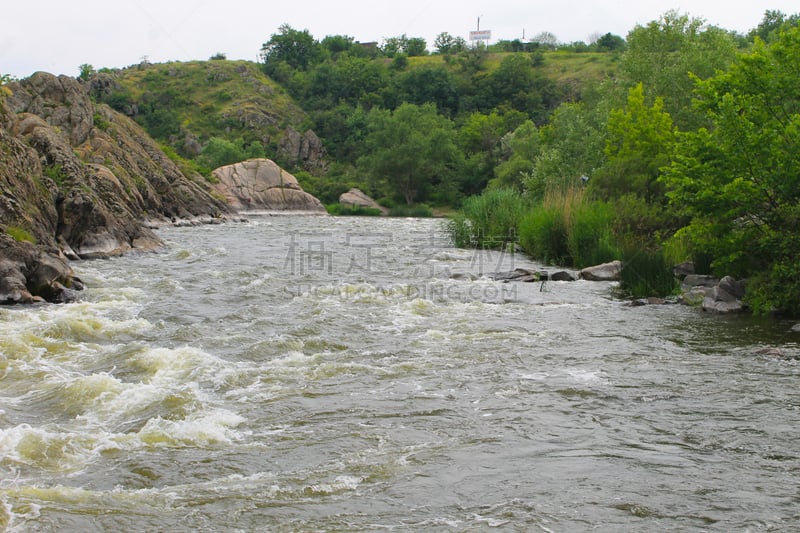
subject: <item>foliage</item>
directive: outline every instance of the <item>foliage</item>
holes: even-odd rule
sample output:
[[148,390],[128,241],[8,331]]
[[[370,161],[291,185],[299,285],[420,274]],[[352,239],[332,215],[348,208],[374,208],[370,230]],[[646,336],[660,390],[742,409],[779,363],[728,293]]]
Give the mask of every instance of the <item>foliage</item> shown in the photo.
[[613,232],[613,225],[616,215],[613,205],[605,202],[585,200],[577,203],[569,214],[569,219],[567,223],[567,248],[572,266],[582,268],[607,262],[619,257],[619,253]]
[[47,165],[42,167],[43,174],[51,179],[55,182],[57,186],[61,187],[69,177],[67,172],[63,169],[61,164],[55,163],[57,164]]
[[627,36],[628,48],[623,56],[622,65],[624,75],[631,84],[643,83],[652,97],[662,97],[664,109],[681,129],[690,129],[702,125],[702,114],[697,114],[691,104],[693,82],[692,75],[703,78],[713,76],[716,71],[727,68],[736,57],[737,45],[733,35],[728,31],[712,26],[707,26],[702,19],[692,18],[673,10],[666,13],[658,20],[633,29]]
[[793,27],[800,26],[800,13],[789,16],[778,10],[766,10],[761,22],[747,34],[750,41],[754,41],[756,37],[767,43],[775,42],[779,37],[781,32],[789,30]]
[[464,248],[505,248],[506,244],[516,242],[519,222],[528,208],[528,203],[517,191],[510,189],[487,189],[483,194],[466,199],[459,215],[450,220],[448,227],[448,233],[456,246]]
[[592,181],[592,189],[605,198],[617,197],[629,192],[639,195],[651,202],[659,200],[663,195],[658,179],[660,168],[668,163],[674,143],[675,136],[671,116],[663,110],[663,102],[661,98],[656,98],[652,106],[646,106],[643,84],[639,83],[629,91],[627,104],[625,109],[612,110],[608,119],[608,134],[605,150],[607,161],[602,170],[595,175]]
[[424,38],[414,37],[409,38],[404,34],[398,37],[392,37],[385,40],[381,49],[387,57],[392,58],[400,54],[410,57],[427,55],[427,45]]
[[13,238],[16,242],[28,242],[33,244],[37,244],[37,240],[30,232],[23,228],[16,226],[8,226],[6,229],[6,233]]
[[655,296],[660,297],[671,295],[676,291],[678,283],[672,270],[672,266],[662,250],[649,250],[645,248],[632,248],[625,251],[622,258],[623,266],[620,283],[620,289],[629,296],[639,298]]
[[417,204],[412,206],[402,205],[393,206],[389,211],[388,216],[393,217],[402,217],[425,218],[433,216],[433,213],[430,207],[424,204]]
[[436,53],[445,55],[450,54],[464,52],[467,48],[467,44],[463,37],[455,37],[444,31],[435,37],[434,46]]
[[523,188],[523,177],[533,169],[535,160],[540,151],[539,131],[533,121],[527,120],[512,132],[504,135],[501,141],[501,149],[503,160],[496,165],[494,171],[495,177],[490,184],[494,187],[502,187],[515,189],[521,192]]
[[258,143],[253,143],[247,146],[242,139],[236,139],[232,141],[219,137],[212,137],[206,144],[197,159],[198,163],[210,170],[223,166],[243,161],[247,159],[264,157],[265,155],[263,146]]
[[420,200],[426,200],[431,194],[431,190],[435,187],[452,198],[455,191],[453,187],[456,171],[460,165],[460,154],[453,141],[452,122],[438,114],[433,103],[420,106],[404,103],[393,112],[381,109],[373,109],[367,117],[367,135],[365,142],[367,153],[359,159],[359,165],[370,178],[376,189],[399,195],[410,205]]
[[523,187],[533,199],[541,200],[547,190],[573,186],[579,183],[582,177],[592,176],[605,162],[604,146],[606,142],[608,113],[606,101],[592,106],[583,103],[563,104],[554,112],[549,123],[541,128],[538,142],[539,148],[537,153],[532,154],[532,169],[522,175]]
[[800,132],[800,87],[797,83],[798,61],[800,57],[800,28],[796,27],[782,33],[771,46],[758,41],[750,54],[742,56],[728,71],[708,80],[698,82],[698,108],[705,112],[711,127],[682,135],[675,160],[664,177],[671,203],[692,218],[691,223],[680,232],[697,249],[707,251],[713,258],[712,267],[716,273],[743,277],[754,276],[748,288],[753,308],[760,313],[776,308],[796,314],[800,291],[797,282],[792,280],[800,253],[800,239],[796,236],[800,219],[800,154],[797,143]]
[[339,216],[381,216],[382,214],[381,210],[377,208],[373,208],[356,206],[350,207],[337,203],[327,204],[326,208],[329,214]]
[[261,56],[266,73],[272,77],[278,71],[279,65],[284,64],[290,68],[304,70],[317,61],[322,58],[320,45],[307,30],[297,30],[286,24],[282,24],[279,29],[279,33],[273,34],[267,42],[262,45]]
[[545,263],[556,264],[566,264],[569,256],[569,251],[567,245],[567,226],[561,209],[556,205],[544,203],[529,211],[522,219],[519,224],[519,235],[521,247],[530,255]]
[[88,81],[96,72],[93,66],[89,64],[83,64],[79,66],[79,74],[78,78],[83,81]]
[[603,35],[593,43],[596,49],[600,51],[623,51],[627,46],[625,39],[617,35],[607,33]]

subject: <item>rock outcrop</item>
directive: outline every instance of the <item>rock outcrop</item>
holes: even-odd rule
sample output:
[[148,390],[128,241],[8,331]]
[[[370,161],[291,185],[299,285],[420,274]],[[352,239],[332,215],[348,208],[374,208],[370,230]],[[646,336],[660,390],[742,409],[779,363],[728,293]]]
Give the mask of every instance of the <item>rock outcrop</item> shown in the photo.
[[246,161],[221,167],[214,170],[212,174],[219,181],[213,186],[215,191],[226,199],[231,207],[236,210],[300,211],[327,214],[325,207],[317,198],[303,191],[296,178],[269,159],[252,159]]
[[[105,257],[133,250],[148,250],[160,245],[160,240],[148,227],[148,221],[170,221],[174,219],[219,218],[231,212],[226,204],[212,195],[209,184],[197,173],[185,174],[134,121],[105,105],[92,102],[85,87],[76,79],[39,72],[24,80],[6,85],[11,95],[0,95],[0,231],[0,257],[2,261],[0,300],[7,302],[25,302],[40,297],[50,301],[64,301],[64,290],[72,290],[71,274],[66,270],[57,275],[40,276],[32,265],[59,264],[65,259]],[[10,238],[11,234],[25,235],[22,243]]]
[[301,164],[306,168],[323,168],[325,165],[325,152],[321,140],[312,130],[307,130],[302,134],[289,126],[284,132],[278,147],[278,154],[281,158],[296,164]]
[[83,283],[75,276],[66,258],[55,247],[37,246],[27,242],[17,242],[7,235],[0,233],[0,304],[36,303],[41,301],[66,302],[74,300],[76,291],[83,289]]
[[746,310],[742,300],[745,294],[745,282],[726,276],[721,279],[708,275],[686,275],[681,284],[682,293],[679,299],[681,303],[700,307],[704,311],[717,314],[725,314],[740,313]]
[[384,215],[388,214],[389,210],[379,204],[372,198],[357,188],[352,188],[339,196],[339,204],[347,208],[355,208],[378,209]]

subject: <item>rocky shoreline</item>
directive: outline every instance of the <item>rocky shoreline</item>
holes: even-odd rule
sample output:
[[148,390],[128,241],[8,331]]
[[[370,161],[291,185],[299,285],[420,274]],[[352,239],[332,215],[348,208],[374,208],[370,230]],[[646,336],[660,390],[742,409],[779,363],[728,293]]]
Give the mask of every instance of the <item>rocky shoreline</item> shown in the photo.
[[90,99],[90,85],[73,78],[39,72],[26,79],[5,85],[0,96],[0,304],[72,301],[84,285],[73,273],[68,261],[110,257],[136,251],[150,251],[163,245],[154,230],[165,225],[187,226],[240,220],[239,209],[308,211],[327,214],[320,201],[302,190],[294,177],[268,159],[252,160],[216,170],[215,183],[173,161],[145,131],[129,117]]
[[[747,312],[747,308],[742,300],[745,293],[746,282],[727,276],[720,279],[713,276],[694,274],[693,264],[685,263],[675,267],[673,271],[680,283],[681,293],[671,298],[650,297],[631,300],[631,305],[637,306],[676,303],[697,307],[706,312],[717,314],[734,314]],[[575,281],[579,280],[620,282],[623,265],[622,261],[613,261],[608,263],[587,267],[578,271],[557,270],[551,274],[549,271],[518,268],[512,271],[491,273],[487,276],[495,281],[515,282]]]

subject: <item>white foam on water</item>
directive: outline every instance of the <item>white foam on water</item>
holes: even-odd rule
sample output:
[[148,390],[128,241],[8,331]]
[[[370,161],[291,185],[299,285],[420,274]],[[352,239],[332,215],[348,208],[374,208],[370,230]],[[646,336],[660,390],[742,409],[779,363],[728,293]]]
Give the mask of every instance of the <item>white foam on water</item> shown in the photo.
[[245,434],[234,429],[245,421],[244,417],[225,409],[213,409],[197,413],[193,413],[183,420],[169,420],[159,417],[148,420],[144,427],[135,434],[135,439],[130,434],[117,439],[131,446],[164,447],[206,447],[232,443],[242,439]]
[[21,424],[16,426],[0,430],[0,464],[14,471],[21,465],[28,466],[47,471],[62,472],[73,472],[81,469],[98,454],[105,450],[114,449],[118,446],[103,434],[92,434],[82,431],[70,431],[55,427],[34,427],[28,424]]

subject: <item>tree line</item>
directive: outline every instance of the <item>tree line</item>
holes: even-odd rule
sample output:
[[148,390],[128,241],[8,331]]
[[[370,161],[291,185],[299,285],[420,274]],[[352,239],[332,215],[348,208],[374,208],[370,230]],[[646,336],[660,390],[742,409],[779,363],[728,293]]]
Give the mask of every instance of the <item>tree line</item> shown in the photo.
[[800,17],[770,10],[747,35],[740,35],[674,10],[631,30],[622,44],[609,37],[616,74],[571,90],[540,73],[547,56],[541,43],[513,54],[494,55],[485,47],[436,50],[442,62],[410,61],[423,48],[416,39],[397,40],[386,51],[367,48],[346,38],[327,38],[318,43],[309,35],[284,26],[262,49],[265,70],[284,84],[309,113],[337,165],[322,184],[358,183],[386,201],[425,202],[463,206],[449,228],[461,246],[502,246],[513,240],[538,259],[579,267],[621,257],[641,274],[627,281],[627,289],[643,294],[668,293],[675,288],[669,265],[685,260],[693,261],[697,271],[748,278],[747,302],[757,313],[777,310],[800,315],[800,237],[792,230],[800,215],[799,115],[796,76],[800,59]]
[[526,123],[507,136],[508,157],[495,168],[495,176],[483,194],[466,200],[461,213],[451,224],[451,233],[460,245],[485,246],[515,240],[531,255],[543,260],[580,267],[613,259],[624,259],[623,288],[636,295],[670,294],[676,287],[671,265],[690,259],[698,272],[747,279],[746,303],[757,313],[779,312],[800,316],[800,236],[796,230],[800,215],[800,91],[796,83],[800,62],[800,17],[768,10],[760,24],[744,38],[674,11],[629,33],[619,79],[584,92],[580,101],[560,104],[544,126]]

